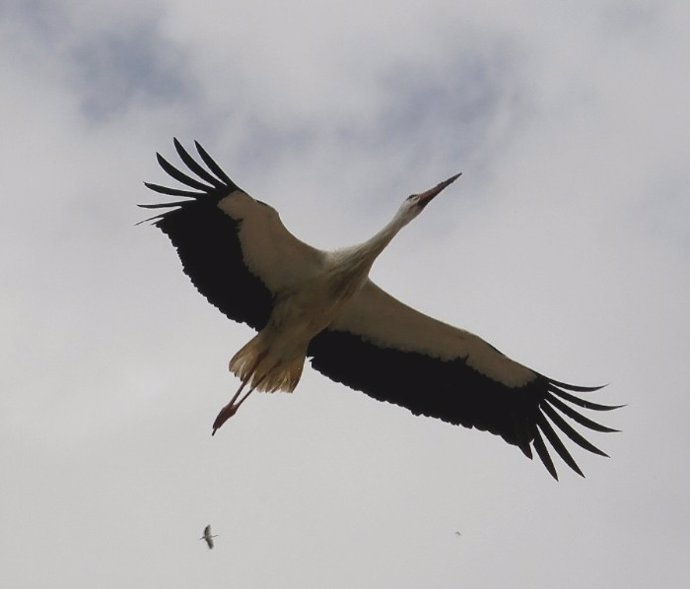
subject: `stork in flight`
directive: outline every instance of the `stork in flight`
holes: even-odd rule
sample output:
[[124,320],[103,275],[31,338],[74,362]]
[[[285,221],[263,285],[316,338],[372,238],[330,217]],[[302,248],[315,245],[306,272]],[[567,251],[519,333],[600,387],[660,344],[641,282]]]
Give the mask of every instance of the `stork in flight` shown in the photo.
[[461,174],[456,174],[426,191],[406,197],[390,223],[363,244],[334,251],[322,251],[297,239],[284,227],[276,210],[241,190],[199,144],[195,143],[202,165],[175,138],[174,145],[181,160],[196,177],[184,173],[157,154],[159,165],[185,188],[173,188],[145,182],[150,190],[183,199],[139,206],[152,209],[170,208],[149,220],[170,238],[180,257],[183,269],[206,299],[230,319],[247,324],[259,333],[235,354],[228,367],[241,381],[239,389],[213,422],[213,433],[232,416],[253,391],[292,391],[297,387],[307,356],[314,368],[328,377],[379,400],[403,406],[413,413],[497,434],[532,459],[532,447],[553,477],[558,479],[545,439],[572,470],[584,476],[556,430],[579,446],[598,455],[607,456],[571,426],[571,421],[600,433],[617,431],[587,418],[578,408],[604,412],[618,407],[594,403],[573,393],[590,393],[601,388],[572,385],[553,380],[510,359],[477,336],[427,316],[396,300],[367,277],[373,263],[395,235]]
[[218,537],[218,535],[212,535],[211,527],[210,524],[204,528],[203,535],[199,540],[205,540],[207,544],[209,549],[214,549],[214,543],[213,538]]

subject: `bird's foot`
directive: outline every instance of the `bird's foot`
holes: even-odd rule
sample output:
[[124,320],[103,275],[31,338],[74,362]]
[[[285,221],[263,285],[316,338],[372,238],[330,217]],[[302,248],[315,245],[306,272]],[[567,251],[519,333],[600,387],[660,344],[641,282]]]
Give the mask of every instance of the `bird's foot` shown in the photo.
[[220,428],[226,421],[236,413],[239,408],[239,404],[234,403],[234,401],[232,401],[223,407],[217,416],[213,424],[212,436],[215,434],[216,430]]
[[254,385],[238,402],[237,400],[247,381],[244,381],[229,403],[223,407],[217,416],[213,424],[212,436],[216,434],[214,433],[230,418],[235,414],[241,405],[254,390],[256,385]]

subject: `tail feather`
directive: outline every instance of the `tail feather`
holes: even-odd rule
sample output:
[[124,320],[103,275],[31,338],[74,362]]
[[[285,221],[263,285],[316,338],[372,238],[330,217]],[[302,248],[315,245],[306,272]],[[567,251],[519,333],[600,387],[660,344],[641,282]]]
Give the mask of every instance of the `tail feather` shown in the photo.
[[282,391],[291,392],[296,388],[302,373],[306,352],[295,355],[288,359],[281,357],[276,358],[272,351],[265,343],[261,333],[259,333],[236,353],[230,361],[228,369],[243,382],[258,391],[271,392]]

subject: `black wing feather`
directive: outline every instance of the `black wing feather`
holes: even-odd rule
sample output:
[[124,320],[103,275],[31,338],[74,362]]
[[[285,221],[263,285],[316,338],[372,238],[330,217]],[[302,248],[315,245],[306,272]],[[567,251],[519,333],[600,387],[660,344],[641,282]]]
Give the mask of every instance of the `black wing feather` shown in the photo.
[[584,475],[551,425],[547,420],[543,413],[538,413],[537,422],[539,428],[544,434],[553,447],[566,464],[581,476],[584,477]]
[[562,390],[556,386],[552,386],[548,388],[550,392],[564,400],[583,408],[601,411],[608,411],[621,408],[624,405],[617,405],[619,406],[597,404],[587,400],[577,397]]
[[202,193],[206,193],[214,189],[200,181],[193,178],[182,172],[173,166],[159,154],[157,153],[157,160],[162,169],[172,177],[184,184],[192,188],[202,191]]
[[217,206],[219,201],[233,192],[240,190],[210,157],[200,145],[196,143],[201,158],[208,165],[210,172],[192,159],[175,139],[175,146],[181,158],[191,171],[208,184],[195,179],[180,171],[159,155],[158,162],[169,175],[187,186],[199,189],[199,192],[146,183],[147,187],[158,193],[189,198],[191,200],[140,206],[146,208],[177,207],[154,218],[153,223],[169,237],[177,250],[185,272],[199,291],[211,303],[232,320],[246,323],[259,331],[269,319],[274,297],[264,283],[245,266],[238,234],[241,222],[227,215]]
[[570,439],[583,448],[593,453],[606,457],[609,456],[587,440],[573,428],[547,403],[546,403],[541,406],[543,413],[548,416],[558,428],[570,438]]
[[174,138],[174,145],[178,154],[187,167],[205,181],[213,185],[216,189],[225,190],[229,188],[228,184],[225,183],[214,176],[205,169],[197,162],[193,159],[176,138]]
[[[176,196],[180,196],[198,199],[206,196],[205,192],[199,192],[167,187],[152,183],[144,182],[146,187],[158,193]],[[160,203],[160,207],[165,207],[167,203]],[[139,205],[144,207],[149,205]]]
[[546,394],[546,398],[553,407],[558,409],[563,413],[585,427],[595,431],[610,433],[618,432],[618,430],[600,424],[584,416],[571,407],[567,405],[562,401],[550,394]]
[[539,431],[535,429],[535,433],[533,443],[535,449],[542,462],[554,479],[558,480],[558,475],[547,448]]
[[[352,333],[327,329],[312,340],[308,352],[313,367],[333,380],[365,393],[378,400],[390,402],[408,409],[415,415],[426,415],[454,424],[490,432],[500,436],[508,443],[519,447],[527,457],[532,457],[530,445],[534,448],[549,472],[557,479],[556,471],[540,432],[540,428],[557,453],[576,472],[583,474],[553,428],[544,417],[545,412],[564,434],[579,445],[595,453],[604,454],[570,426],[556,410],[584,426],[600,431],[616,431],[591,421],[552,394],[556,386],[554,382],[540,375],[524,386],[511,389],[470,368],[462,358],[448,361],[437,360],[419,352],[383,348]],[[588,403],[586,408],[593,410],[606,410],[610,407]]]
[[233,189],[239,189],[234,183],[225,173],[222,169],[196,140],[195,145],[200,156],[204,162],[208,167],[223,183],[229,187],[233,187]]

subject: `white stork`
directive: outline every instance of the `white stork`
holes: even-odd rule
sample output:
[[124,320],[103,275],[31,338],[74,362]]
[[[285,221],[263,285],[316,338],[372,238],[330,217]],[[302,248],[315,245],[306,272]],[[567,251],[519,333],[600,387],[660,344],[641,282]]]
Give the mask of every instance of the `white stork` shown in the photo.
[[[312,366],[328,377],[379,400],[401,405],[414,413],[497,434],[532,459],[532,446],[554,479],[559,478],[543,438],[576,473],[584,475],[557,434],[556,429],[582,448],[600,455],[607,456],[575,430],[565,418],[597,432],[617,432],[590,419],[573,407],[602,411],[618,408],[590,402],[572,393],[588,393],[602,388],[571,385],[548,378],[514,361],[477,336],[427,316],[396,300],[367,278],[372,264],[398,231],[415,218],[433,198],[458,178],[460,173],[426,191],[406,198],[390,223],[365,243],[336,251],[321,251],[297,239],[284,227],[276,210],[242,191],[196,141],[196,149],[205,167],[191,156],[175,138],[176,152],[196,178],[183,173],[157,154],[162,169],[186,188],[172,188],[145,182],[151,190],[183,200],[139,206],[171,209],[149,219],[170,238],[181,260],[184,271],[207,300],[233,321],[245,322],[259,333],[232,357],[229,368],[242,382],[237,392],[215,419],[213,433],[233,415],[252,391],[293,391],[299,382],[305,358],[310,357]],[[237,398],[248,383],[249,390],[238,402]]]
[[209,549],[214,549],[214,543],[213,538],[218,537],[218,535],[213,535],[212,533],[210,524],[204,528],[203,535],[199,540],[205,540],[207,544]]

